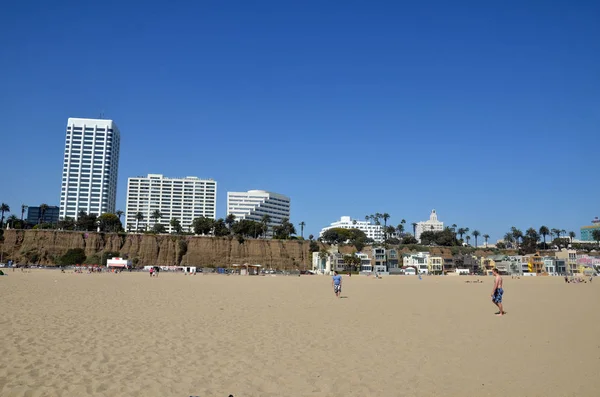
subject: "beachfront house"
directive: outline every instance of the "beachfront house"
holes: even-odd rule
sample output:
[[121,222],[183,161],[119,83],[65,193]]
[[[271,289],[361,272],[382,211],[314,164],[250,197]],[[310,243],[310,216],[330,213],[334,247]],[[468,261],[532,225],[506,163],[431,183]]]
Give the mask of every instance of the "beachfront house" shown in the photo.
[[495,261],[495,265],[497,270],[502,274],[510,274],[511,272],[511,261],[510,261],[508,256],[504,255],[501,255],[501,258],[496,258]]
[[443,273],[445,274],[455,272],[455,266],[454,259],[451,255],[447,254],[442,256],[443,258]]
[[344,272],[352,270],[352,265],[347,264],[344,260],[344,254],[340,253],[334,253],[332,256],[333,260],[334,268],[335,271],[340,272]]
[[354,254],[356,257],[360,258],[360,272],[371,272],[372,270],[371,258],[366,253],[358,252]]
[[528,271],[527,262],[523,261],[523,257],[520,255],[511,255],[513,256],[508,256],[507,259],[509,263],[508,272],[513,275],[522,275],[523,273]]
[[527,271],[530,273],[544,273],[545,271],[543,259],[539,252],[534,253],[536,254],[532,254],[524,255],[523,258],[527,264]]
[[376,272],[387,272],[386,249],[381,247],[373,247],[372,252],[373,257],[372,259],[372,263]]
[[392,248],[393,249],[387,249],[386,252],[386,258],[387,268],[388,272],[391,272],[400,267],[398,251],[397,250]]
[[566,263],[564,259],[559,259],[555,257],[548,256],[543,258],[544,267],[546,272],[550,274],[565,274],[567,269]]
[[427,261],[428,271],[429,274],[439,275],[443,273],[443,263],[444,259],[440,256],[429,256]]
[[577,259],[578,269],[579,273],[585,274],[590,273],[598,273],[600,270],[600,257],[586,255],[577,255]]
[[510,274],[510,265],[511,263],[508,256],[498,254],[500,255],[490,255],[486,257],[481,257],[481,267],[483,271],[487,274],[491,274],[493,269],[497,269],[502,274]]
[[582,266],[586,267],[590,267],[594,269],[596,272],[600,271],[600,257],[596,256],[592,256],[585,254],[580,254],[582,255],[577,255],[577,262],[579,267],[581,268]]
[[472,255],[462,254],[458,254],[453,256],[454,266],[455,264],[455,269],[468,269],[470,274],[478,274],[480,271],[480,262],[478,258]]
[[563,248],[559,251],[555,252],[555,257],[558,259],[562,259],[566,261],[567,267],[567,273],[573,274],[578,272],[577,254],[576,250]]
[[490,255],[486,257],[481,256],[480,261],[480,267],[482,271],[486,274],[490,274],[493,269],[496,268],[495,261],[497,256],[495,255]]
[[415,252],[413,253],[405,253],[402,255],[403,263],[403,268],[414,267],[418,273],[423,274],[429,273],[428,262],[429,252]]
[[[312,271],[318,274],[330,275],[333,271],[344,272],[354,270],[353,265],[348,265],[344,260],[344,256],[348,255],[337,252],[337,247],[332,247],[329,251],[324,254],[319,252],[313,252],[312,257]],[[360,270],[362,272],[372,272],[373,268],[371,259],[367,253],[354,253],[354,255],[361,259]]]

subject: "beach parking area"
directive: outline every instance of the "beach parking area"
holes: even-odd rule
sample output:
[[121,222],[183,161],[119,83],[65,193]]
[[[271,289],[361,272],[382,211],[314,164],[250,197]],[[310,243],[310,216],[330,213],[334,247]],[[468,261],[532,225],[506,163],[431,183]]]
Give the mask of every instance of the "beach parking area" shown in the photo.
[[506,317],[496,317],[490,298],[493,278],[481,276],[482,284],[464,283],[478,277],[415,277],[391,276],[380,279],[356,276],[343,278],[342,300],[334,297],[329,276],[269,277],[165,274],[152,278],[146,273],[77,274],[48,270],[33,270],[28,273],[9,270],[0,279],[0,396],[142,396],[147,397],[230,396],[473,396],[597,396],[600,389],[600,280],[585,284],[565,284],[561,277],[535,277],[516,279],[504,277]]

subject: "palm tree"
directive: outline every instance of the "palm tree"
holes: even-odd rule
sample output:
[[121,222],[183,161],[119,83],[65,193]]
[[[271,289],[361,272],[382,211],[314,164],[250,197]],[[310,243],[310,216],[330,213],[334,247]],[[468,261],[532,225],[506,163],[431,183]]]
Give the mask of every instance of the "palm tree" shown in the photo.
[[303,239],[303,231],[305,224],[304,220],[303,222],[302,220],[299,224],[299,225],[301,228],[301,236]]
[[396,230],[399,236],[403,236],[402,235],[404,232],[404,226],[401,222],[396,228]]
[[592,230],[592,237],[597,243],[600,247],[600,229],[596,229]]
[[261,221],[261,222],[263,226],[264,234],[265,239],[268,233],[269,225],[269,224],[271,221],[271,216],[267,214],[266,214],[262,216]]
[[121,221],[121,218],[124,213],[122,210],[118,210],[115,212],[115,216],[116,215],[119,217],[119,221]]
[[7,219],[7,227],[9,223],[14,230],[15,221],[16,223],[19,219],[14,215],[10,215]]
[[514,239],[512,233],[509,232],[505,234],[503,240],[504,238],[505,243],[512,243]]
[[373,220],[376,225],[380,225],[380,219],[382,218],[382,214],[377,212],[372,217]]
[[144,220],[144,216],[141,212],[137,212],[135,215],[136,223],[136,231],[139,232],[139,222],[143,220]]
[[2,203],[0,206],[1,217],[0,224],[0,228],[3,226],[4,222],[4,216],[5,212],[10,212],[10,208],[8,204]]
[[415,222],[412,223],[413,229],[413,237],[417,238],[416,237],[416,231],[417,223]]
[[475,239],[475,245],[476,249],[478,245],[477,240],[479,235],[480,237],[480,232],[478,230],[474,230],[472,233],[472,234]]
[[451,229],[454,233],[455,232],[457,227],[457,226],[456,224],[452,224]]
[[23,204],[21,206],[21,221],[25,220],[24,219],[24,215],[25,211],[28,207],[27,205]]
[[461,240],[463,240],[463,235],[468,232],[463,228],[459,228],[457,231],[457,233],[460,237]]
[[488,234],[484,234],[483,236],[485,240],[485,245],[487,249],[488,246],[488,240],[490,236]]
[[513,226],[511,229],[511,232],[517,247],[518,248],[519,243],[519,239],[523,237],[523,233],[520,230]]
[[179,219],[173,217],[170,221],[170,225],[173,231],[178,234],[181,233],[182,229]]
[[380,214],[382,219],[384,220],[384,241],[387,240],[387,221],[390,217],[391,216],[387,213],[382,213],[384,214]]
[[539,235],[535,229],[534,228],[530,228],[526,231],[525,235],[530,239],[536,243],[536,246],[539,239]]
[[544,248],[547,248],[546,241],[546,236],[551,233],[550,232],[549,228],[546,226],[541,226],[539,230],[539,234],[542,236],[544,244]]
[[468,245],[470,245],[470,239],[471,237],[467,234],[465,238],[466,238],[467,244]]
[[225,223],[230,231],[231,233],[232,228],[236,218],[234,214],[228,214],[225,220]]
[[46,212],[48,208],[48,205],[44,203],[42,204],[41,204],[39,208],[40,208],[40,217],[38,223],[39,224],[43,222],[45,215]]
[[570,231],[568,234],[570,238],[571,243],[572,243],[574,238],[576,237],[576,233],[574,231]]
[[561,231],[559,230],[561,229],[553,228],[551,230],[551,234],[555,236],[556,236],[557,239],[560,238]]
[[151,214],[150,218],[151,217],[155,222],[155,224],[158,223],[159,220],[162,216],[161,212],[157,209]]

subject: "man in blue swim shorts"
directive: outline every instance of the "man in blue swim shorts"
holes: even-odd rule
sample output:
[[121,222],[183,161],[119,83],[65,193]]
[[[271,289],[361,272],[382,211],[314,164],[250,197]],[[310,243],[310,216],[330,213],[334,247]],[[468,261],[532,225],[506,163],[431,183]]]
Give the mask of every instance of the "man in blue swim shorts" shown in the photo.
[[493,303],[499,308],[499,312],[495,314],[500,317],[506,313],[503,310],[502,300],[503,296],[503,281],[497,269],[493,269],[493,273],[495,277],[494,286],[493,290],[491,295]]

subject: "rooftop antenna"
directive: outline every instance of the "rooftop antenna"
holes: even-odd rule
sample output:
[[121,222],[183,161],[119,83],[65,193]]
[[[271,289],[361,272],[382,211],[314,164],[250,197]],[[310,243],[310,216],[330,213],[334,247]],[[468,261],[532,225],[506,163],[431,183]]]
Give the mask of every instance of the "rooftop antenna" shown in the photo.
[[99,119],[104,119],[104,111],[103,109],[100,113]]

